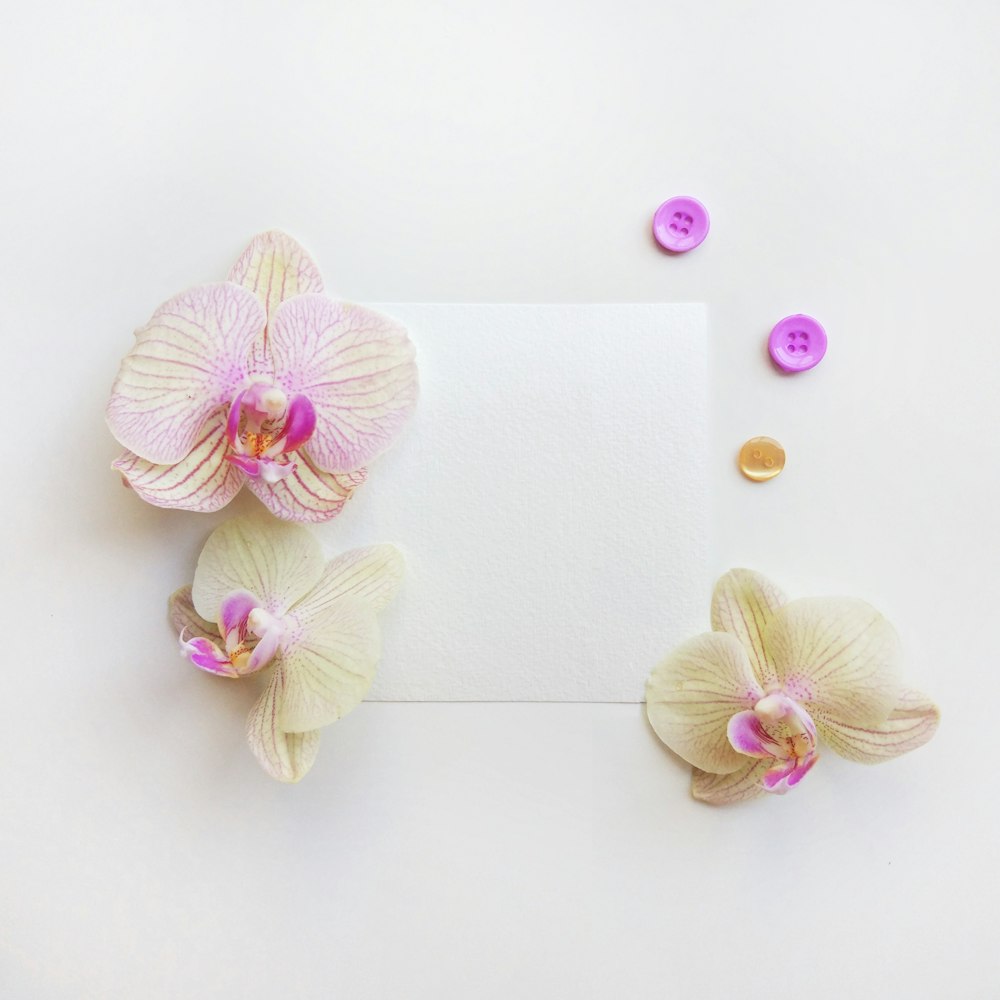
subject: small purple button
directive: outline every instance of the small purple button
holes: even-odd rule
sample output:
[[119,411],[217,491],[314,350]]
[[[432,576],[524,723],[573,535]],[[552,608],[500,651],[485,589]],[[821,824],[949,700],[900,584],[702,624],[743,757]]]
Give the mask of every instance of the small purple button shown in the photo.
[[827,335],[821,324],[812,317],[802,314],[795,314],[782,319],[773,327],[768,340],[768,347],[771,358],[778,367],[785,372],[792,373],[807,371],[818,365],[825,355],[827,348]]
[[655,239],[665,250],[676,253],[681,253],[694,249],[702,243],[708,234],[710,223],[707,210],[697,199],[686,196],[678,196],[665,201],[656,211],[653,218],[653,234]]

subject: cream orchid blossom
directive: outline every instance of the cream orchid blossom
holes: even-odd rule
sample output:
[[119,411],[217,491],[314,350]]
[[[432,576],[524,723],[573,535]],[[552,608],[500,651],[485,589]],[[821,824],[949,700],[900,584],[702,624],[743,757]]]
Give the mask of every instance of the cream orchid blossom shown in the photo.
[[860,600],[841,598],[806,598],[789,602],[773,583],[750,570],[736,569],[723,576],[714,590],[711,612],[712,631],[682,644],[653,671],[646,685],[647,715],[656,733],[669,748],[693,765],[693,797],[715,804],[738,802],[766,792],[784,792],[798,784],[817,761],[820,741],[846,759],[872,765],[922,746],[936,732],[940,711],[926,696],[903,687],[899,674],[900,645],[893,627],[872,607]]
[[143,500],[162,507],[211,512],[228,504],[245,483],[274,515],[287,520],[319,522],[335,517],[366,476],[365,465],[391,444],[415,406],[418,382],[413,348],[402,325],[371,310],[325,297],[319,271],[304,249],[286,234],[271,230],[255,237],[222,283],[197,286],[165,302],[136,334],[136,343],[123,360],[106,411],[109,428],[126,450],[112,465]]
[[230,520],[211,534],[200,556],[192,587],[179,588],[168,601],[169,620],[179,635],[181,654],[202,670],[225,678],[240,678],[269,669],[265,687],[249,715],[246,732],[251,749],[268,775],[285,782],[297,782],[309,771],[317,755],[321,728],[343,717],[360,703],[371,686],[380,656],[380,634],[375,614],[390,602],[402,578],[402,556],[390,544],[356,549],[325,563],[318,543],[305,528],[260,516]]

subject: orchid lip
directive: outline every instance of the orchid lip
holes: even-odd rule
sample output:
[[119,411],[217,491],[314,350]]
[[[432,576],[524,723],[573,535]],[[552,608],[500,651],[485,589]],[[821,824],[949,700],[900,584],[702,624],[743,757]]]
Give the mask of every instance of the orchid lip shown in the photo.
[[817,735],[813,721],[805,709],[781,690],[770,692],[756,702],[753,708],[739,712],[731,718],[727,727],[727,735],[730,743],[737,752],[762,760],[770,760],[773,764],[764,774],[762,784],[766,791],[782,793],[795,786],[807,774],[818,758],[816,751]]
[[261,462],[257,459],[241,454],[228,454],[224,456],[225,460],[238,468],[250,478],[258,478],[261,473]]
[[258,478],[267,483],[272,485],[286,478],[294,472],[297,467],[295,462],[284,463],[278,462],[268,458],[263,458],[259,464],[259,473],[253,478]]
[[779,794],[783,794],[798,784],[814,765],[819,758],[818,753],[810,752],[806,757],[801,759],[793,758],[784,764],[773,767],[766,772],[762,780],[763,787],[766,791]]
[[180,637],[180,652],[196,666],[208,672],[229,677],[237,677],[256,672],[269,664],[278,652],[286,632],[284,623],[267,611],[256,596],[244,589],[228,593],[222,600],[219,613],[219,630],[225,645],[224,650],[206,637],[185,638],[187,629],[182,630]]
[[186,628],[181,632],[179,640],[181,655],[189,659],[195,666],[207,672],[226,677],[236,677],[238,673],[230,658],[223,653],[216,645],[207,638],[201,637],[185,638]]
[[[288,477],[296,470],[296,462],[280,461],[279,456],[293,454],[311,438],[316,428],[316,411],[308,397],[298,393],[289,399],[283,389],[258,375],[234,396],[229,408],[226,425],[226,436],[232,450],[223,457],[250,478],[273,485]],[[283,416],[283,423],[280,428],[276,425]]]

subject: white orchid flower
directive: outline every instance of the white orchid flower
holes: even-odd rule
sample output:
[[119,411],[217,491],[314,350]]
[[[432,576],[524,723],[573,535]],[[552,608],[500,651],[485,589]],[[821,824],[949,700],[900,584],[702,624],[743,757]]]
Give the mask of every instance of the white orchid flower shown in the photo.
[[266,772],[280,781],[297,782],[309,771],[317,755],[321,728],[343,717],[361,702],[373,682],[380,655],[380,634],[375,614],[390,602],[404,573],[401,554],[389,544],[357,549],[325,562],[319,545],[306,528],[260,516],[230,520],[211,534],[199,558],[193,586],[181,588],[169,598],[169,618],[180,637],[181,653],[199,668],[222,677],[239,678],[269,669],[266,686],[249,715],[246,732],[251,749]]
[[367,475],[365,465],[390,445],[414,409],[418,389],[413,347],[403,326],[377,312],[325,296],[319,271],[304,249],[285,233],[270,231],[256,236],[230,271],[228,281],[197,286],[165,302],[136,334],[136,343],[122,361],[106,411],[109,428],[126,450],[112,465],[140,498],[157,506],[207,512],[226,506],[245,483],[274,515],[290,521],[321,522],[336,516]]
[[660,740],[694,767],[692,789],[695,798],[716,804],[737,802],[767,792],[784,792],[798,784],[816,763],[821,743],[849,760],[870,764],[888,760],[925,744],[938,728],[939,710],[926,696],[903,686],[900,677],[900,645],[893,627],[873,608],[861,600],[841,598],[807,598],[788,602],[776,586],[756,572],[737,568],[721,578],[714,591],[711,614],[713,632],[696,637],[672,652],[650,675],[646,691],[647,715]]

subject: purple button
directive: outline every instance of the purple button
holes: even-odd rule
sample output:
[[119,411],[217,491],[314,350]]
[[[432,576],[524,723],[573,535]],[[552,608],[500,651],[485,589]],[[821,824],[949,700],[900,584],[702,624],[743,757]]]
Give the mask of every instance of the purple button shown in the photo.
[[653,218],[653,234],[655,239],[665,250],[676,253],[686,252],[700,245],[708,234],[710,224],[708,212],[704,206],[694,198],[685,196],[678,196],[665,201],[656,211]]
[[812,317],[802,314],[796,314],[784,318],[775,325],[769,336],[768,347],[771,358],[780,369],[789,373],[803,372],[815,367],[823,358],[827,349],[827,335],[821,324]]

